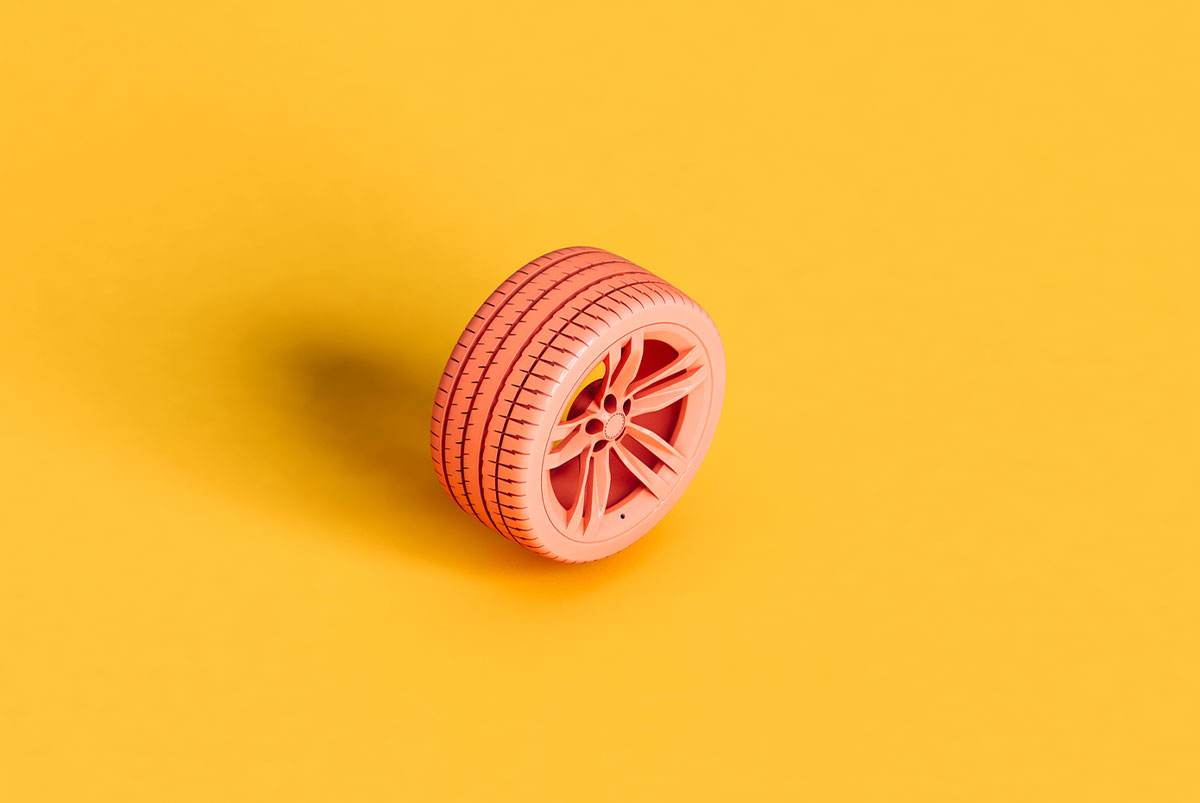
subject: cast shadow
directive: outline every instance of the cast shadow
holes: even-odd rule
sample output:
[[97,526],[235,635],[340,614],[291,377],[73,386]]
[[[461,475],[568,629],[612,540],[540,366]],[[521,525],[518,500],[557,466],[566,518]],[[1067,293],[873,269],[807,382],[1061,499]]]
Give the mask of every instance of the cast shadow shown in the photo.
[[298,411],[303,427],[347,476],[341,476],[388,510],[385,538],[401,544],[406,552],[462,572],[541,573],[570,570],[512,545],[462,512],[445,494],[435,478],[428,442],[433,395],[439,374],[408,364],[400,354],[378,352],[329,340],[305,340],[294,343],[280,354],[286,390],[293,395],[289,405]]

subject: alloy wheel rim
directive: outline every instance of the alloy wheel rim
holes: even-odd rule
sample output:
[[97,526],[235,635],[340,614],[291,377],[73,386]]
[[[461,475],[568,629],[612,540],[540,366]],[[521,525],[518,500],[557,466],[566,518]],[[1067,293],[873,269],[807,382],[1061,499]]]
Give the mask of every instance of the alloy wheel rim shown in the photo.
[[565,538],[591,544],[616,537],[639,523],[670,498],[700,448],[711,405],[711,362],[703,344],[692,332],[674,323],[641,327],[612,344],[569,399],[552,432],[543,463],[543,480],[550,517]]

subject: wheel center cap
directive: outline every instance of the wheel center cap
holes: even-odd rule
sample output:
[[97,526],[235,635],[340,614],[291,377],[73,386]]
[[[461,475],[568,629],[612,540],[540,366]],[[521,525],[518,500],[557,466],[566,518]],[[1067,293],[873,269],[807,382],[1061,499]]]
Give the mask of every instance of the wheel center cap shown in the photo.
[[625,428],[626,420],[624,413],[618,412],[609,417],[605,423],[603,433],[606,440],[614,440],[620,437],[623,433]]

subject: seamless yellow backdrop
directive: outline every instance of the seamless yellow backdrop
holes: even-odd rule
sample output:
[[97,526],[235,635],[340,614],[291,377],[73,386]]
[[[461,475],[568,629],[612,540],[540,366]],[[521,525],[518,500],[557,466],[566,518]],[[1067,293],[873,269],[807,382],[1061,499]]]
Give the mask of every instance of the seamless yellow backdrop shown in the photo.
[[[0,796],[4,801],[496,801],[744,800],[1145,802],[1200,800],[1200,505],[1199,9],[1190,2],[1042,3],[218,3],[7,3],[0,15]],[[675,511],[641,543],[606,562],[567,568],[522,552],[462,515],[436,486],[425,445],[432,395],[447,352],[476,305],[510,272],[542,252],[574,243],[606,247],[657,272],[705,304],[723,332],[730,369],[725,413],[707,462]]]

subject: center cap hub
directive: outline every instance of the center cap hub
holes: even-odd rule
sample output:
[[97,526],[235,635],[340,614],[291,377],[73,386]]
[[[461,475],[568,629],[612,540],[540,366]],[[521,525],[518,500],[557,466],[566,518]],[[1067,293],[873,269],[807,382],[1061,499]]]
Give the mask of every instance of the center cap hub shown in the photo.
[[614,440],[620,437],[624,432],[626,421],[625,414],[618,412],[609,417],[605,423],[603,433],[606,440]]

